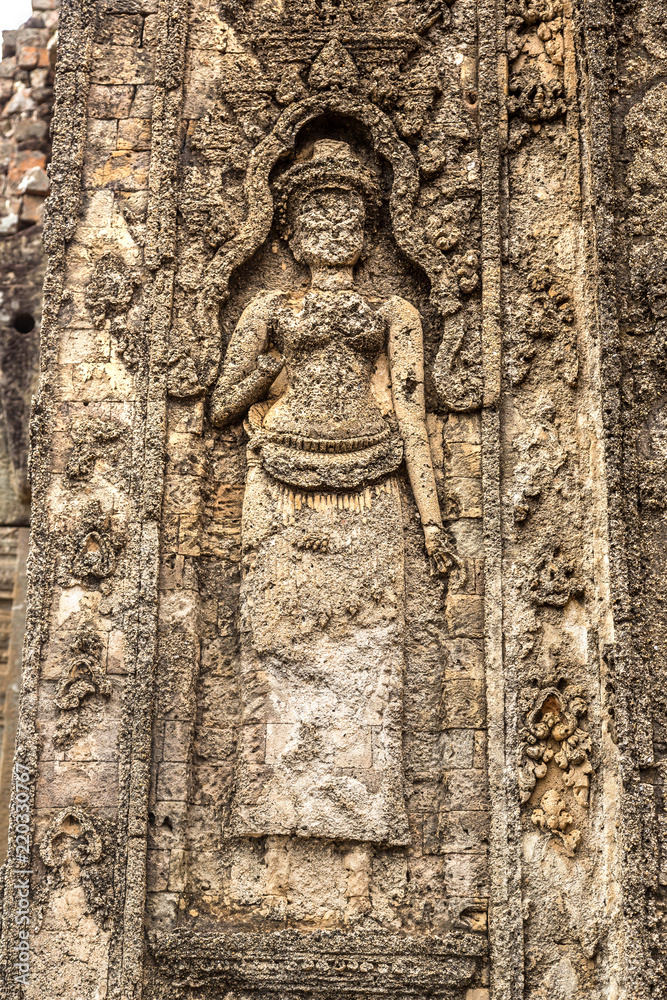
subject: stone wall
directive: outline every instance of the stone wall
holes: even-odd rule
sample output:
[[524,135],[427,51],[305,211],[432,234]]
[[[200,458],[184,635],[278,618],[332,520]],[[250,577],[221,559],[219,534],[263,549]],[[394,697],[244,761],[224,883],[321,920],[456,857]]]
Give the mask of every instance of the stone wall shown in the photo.
[[0,753],[0,830],[7,829],[11,768],[16,730],[25,594],[25,566],[30,503],[28,476],[28,431],[31,398],[37,386],[42,287],[45,264],[42,242],[44,204],[50,187],[46,169],[50,158],[49,129],[53,106],[53,91],[58,4],[53,0],[35,0],[34,15],[18,30],[3,32],[3,48],[0,66],[0,166],[2,190],[0,196],[0,397],[2,412],[0,442],[0,542],[2,546],[4,622],[7,643],[0,668],[0,694],[3,700],[2,717],[3,732]]
[[[156,998],[419,997],[465,1000],[665,997],[664,950],[662,604],[662,219],[663,23],[647,2],[610,12],[602,2],[358,2],[212,3],[207,0],[92,0],[65,4],[61,15],[39,392],[33,418],[31,584],[13,807],[33,822],[31,845],[15,818],[4,887],[2,958],[8,996]],[[27,953],[18,929],[30,875],[29,959],[14,973],[13,955]]]
[[667,828],[665,821],[665,625],[663,607],[665,504],[662,432],[665,392],[662,358],[666,333],[664,279],[667,248],[662,194],[666,167],[664,129],[667,113],[664,73],[667,58],[665,10],[651,1],[633,5],[585,7],[581,30],[586,32],[590,76],[586,111],[594,141],[590,175],[596,202],[596,240],[599,247],[600,273],[598,305],[605,333],[602,343],[603,372],[607,389],[605,400],[606,450],[609,481],[610,563],[616,627],[614,643],[606,650],[609,727],[621,753],[624,794],[618,822],[626,861],[623,874],[624,921],[621,939],[638,998],[664,996],[667,982],[666,947]]

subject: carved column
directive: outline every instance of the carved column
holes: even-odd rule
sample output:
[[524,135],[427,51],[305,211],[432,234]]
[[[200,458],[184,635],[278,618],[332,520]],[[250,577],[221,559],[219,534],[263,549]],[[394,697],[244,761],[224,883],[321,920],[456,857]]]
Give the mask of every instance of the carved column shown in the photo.
[[[640,516],[619,508],[611,336],[615,272],[636,297],[629,336],[645,336],[662,317],[661,267],[640,242],[619,268],[604,206],[609,179],[596,107],[609,101],[581,60],[599,58],[589,12],[565,2],[360,2],[210,3],[197,0],[93,0],[66,5],[62,16],[40,388],[34,419],[34,503],[27,649],[3,915],[3,973],[10,996],[151,998],[438,997],[447,1000],[635,997],[642,951],[630,937],[658,904],[660,872],[643,882],[636,838],[658,836],[658,799],[648,821],[638,814],[661,770],[648,736],[648,703],[631,741],[629,674],[617,669],[642,646],[629,627],[620,530]],[[659,532],[660,398],[657,381],[642,404],[643,507]],[[659,229],[659,206],[646,191],[661,175],[636,162],[627,175],[642,226]],[[30,973],[17,982],[12,964],[20,942],[24,871],[31,874]],[[647,305],[630,277],[644,263]],[[53,962],[64,953],[62,983],[53,984]],[[23,828],[28,804],[33,823],[29,848]],[[648,105],[662,114],[658,83]],[[645,551],[659,578],[660,553]]]

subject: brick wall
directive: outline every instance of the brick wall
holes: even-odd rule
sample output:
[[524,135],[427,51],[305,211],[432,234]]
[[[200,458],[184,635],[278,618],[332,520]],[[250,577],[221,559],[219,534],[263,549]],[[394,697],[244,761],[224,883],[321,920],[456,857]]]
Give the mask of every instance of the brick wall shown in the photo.
[[3,31],[2,58],[0,65],[0,171],[2,178],[0,209],[0,236],[12,235],[42,222],[45,198],[50,188],[46,170],[50,155],[49,127],[53,100],[53,74],[55,62],[59,0],[34,0],[34,14],[19,30]]

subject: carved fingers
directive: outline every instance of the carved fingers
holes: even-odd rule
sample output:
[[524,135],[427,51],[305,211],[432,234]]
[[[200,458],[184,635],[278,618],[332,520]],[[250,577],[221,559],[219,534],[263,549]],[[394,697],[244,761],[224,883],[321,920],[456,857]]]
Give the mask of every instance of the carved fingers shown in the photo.
[[257,361],[257,370],[262,374],[272,379],[276,378],[283,368],[285,363],[283,356],[277,358],[270,354],[259,354]]
[[462,564],[448,540],[442,527],[435,525],[426,525],[424,529],[425,543],[431,565],[432,573],[439,576],[448,576],[453,569],[462,569]]

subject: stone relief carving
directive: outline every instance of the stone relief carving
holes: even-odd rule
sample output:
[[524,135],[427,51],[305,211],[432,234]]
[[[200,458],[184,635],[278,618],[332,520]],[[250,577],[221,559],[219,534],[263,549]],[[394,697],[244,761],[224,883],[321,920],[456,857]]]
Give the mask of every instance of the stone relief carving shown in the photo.
[[[544,520],[547,511],[552,510],[556,499],[572,503],[576,485],[571,447],[557,427],[555,402],[550,395],[540,394],[529,411],[518,405],[514,414],[516,424],[513,435],[513,445],[519,458],[513,470],[511,496],[516,528],[521,529],[537,512]],[[527,586],[533,604],[550,604],[542,598],[556,591],[548,578],[553,570],[547,568],[555,555],[557,559],[561,556],[547,545],[526,571]],[[572,579],[573,587],[572,596],[576,596],[580,587],[576,572]],[[559,575],[559,569],[553,569],[554,579]],[[576,516],[576,508],[572,508],[572,516]],[[569,591],[567,585],[562,593]]]
[[95,524],[80,541],[80,546],[72,564],[72,573],[81,579],[88,577],[103,579],[111,574],[115,566],[115,549],[108,535],[100,532]]
[[568,854],[573,854],[581,843],[582,832],[575,824],[573,813],[577,807],[579,812],[588,808],[590,777],[592,766],[590,756],[592,746],[590,734],[580,727],[579,720],[587,711],[588,707],[583,688],[577,685],[570,685],[561,692],[558,688],[546,688],[540,691],[526,719],[526,725],[521,735],[522,766],[519,777],[520,796],[522,804],[534,802],[531,823],[559,840]]
[[[211,423],[221,427],[246,414],[248,468],[243,513],[242,653],[240,682],[244,712],[231,825],[235,835],[314,836],[402,845],[409,842],[402,783],[403,566],[402,515],[397,471],[404,457],[433,572],[446,577],[458,562],[443,527],[425,422],[422,333],[419,313],[396,295],[385,302],[372,301],[355,292],[353,270],[362,250],[366,217],[375,211],[373,178],[345,142],[317,140],[310,157],[293,163],[273,184],[279,222],[295,258],[310,268],[312,284],[305,294],[288,290],[260,293],[244,310],[232,337],[208,407]],[[266,749],[264,762],[257,766],[255,748],[260,733]]]
[[124,426],[114,419],[107,419],[82,417],[73,421],[70,428],[70,432],[74,445],[70,454],[66,468],[66,475],[69,480],[77,480],[88,479],[93,473],[97,459],[105,453],[107,446],[121,438],[125,430]]
[[552,342],[550,359],[557,375],[570,387],[576,385],[579,368],[576,337],[575,312],[567,279],[556,275],[549,267],[534,267],[527,276],[526,289],[518,298],[512,325],[512,337],[507,354],[507,372],[513,387],[522,384],[530,374],[536,354],[538,342]]
[[92,623],[86,623],[80,628],[72,642],[69,649],[67,674],[59,683],[55,696],[55,703],[62,713],[58,721],[54,742],[57,747],[64,748],[70,745],[81,733],[80,709],[85,699],[90,695],[98,695],[103,698],[109,698],[112,692],[111,683],[105,675],[102,666],[103,643]]
[[43,862],[50,868],[59,868],[69,860],[76,862],[79,866],[98,862],[102,855],[102,840],[96,829],[92,819],[87,812],[78,806],[70,806],[60,811],[52,820],[42,838],[39,849]]
[[181,347],[174,347],[170,352],[168,358],[168,391],[173,397],[186,399],[198,396],[204,392],[204,388],[200,383],[194,362],[189,352]]
[[[397,129],[404,136],[417,134],[440,86],[429,53],[420,52],[422,37],[437,23],[446,28],[451,20],[448,6],[440,1],[427,5],[417,3],[387,4],[378,17],[377,4],[344,0],[340,4],[314,3],[307,12],[296,0],[287,0],[278,16],[274,16],[270,30],[266,30],[265,10],[258,4],[250,3],[242,12],[231,5],[227,15],[234,27],[246,36],[253,36],[269,86],[282,104],[302,98],[307,91],[335,88],[360,93],[366,98],[393,112]],[[258,22],[263,30],[257,31]]]
[[130,321],[128,314],[136,288],[140,283],[140,279],[121,257],[110,253],[102,256],[97,262],[86,290],[85,301],[96,327],[102,329],[108,321],[109,330],[117,345],[118,351],[129,370],[136,368],[141,356],[144,345],[142,331],[137,321]]
[[510,66],[507,107],[510,117],[509,150],[517,150],[534,133],[539,132],[542,126],[564,116],[567,109],[564,79],[565,54],[563,32],[563,5],[557,0],[519,0],[508,5],[508,55]]
[[[230,274],[264,242],[273,216],[267,190],[269,172],[278,159],[293,152],[295,135],[304,124],[325,115],[347,116],[369,130],[376,155],[390,163],[394,172],[391,208],[393,234],[407,257],[426,273],[431,285],[431,300],[441,326],[441,348],[433,370],[433,387],[443,406],[461,411],[481,405],[478,200],[480,188],[479,161],[461,153],[475,144],[476,60],[468,54],[448,85],[457,87],[454,93],[444,91],[443,68],[435,63],[428,38],[431,29],[446,30],[451,17],[446,4],[411,4],[391,5],[378,17],[377,5],[314,5],[308,10],[290,0],[266,22],[266,8],[254,4],[225,6],[224,15],[241,38],[253,40],[268,96],[263,107],[253,104],[252,115],[239,99],[243,80],[257,74],[242,58],[236,64],[237,79],[227,81],[214,111],[201,118],[190,140],[194,156],[185,168],[179,209],[192,240],[217,248],[211,267],[200,270],[193,254],[193,269],[184,269],[179,280],[197,296],[193,339],[184,329],[174,335],[170,392],[176,396],[193,395],[212,384],[218,364],[218,310],[227,297]],[[437,214],[447,215],[450,237],[426,231]],[[210,178],[223,176],[225,185],[212,184]]]
[[[151,936],[150,945],[160,974],[168,974],[172,992],[183,968],[188,968],[188,988],[209,988],[212,983],[227,998],[270,996],[277,988],[289,1000],[321,987],[323,974],[332,995],[347,996],[356,994],[404,997],[407,989],[417,995],[443,1000],[462,993],[472,983],[477,962],[486,952],[486,941],[482,935],[458,931],[437,939],[426,951],[423,937],[413,937],[372,930],[358,929],[353,933],[316,930],[305,932],[289,928],[281,933],[279,941],[274,944],[262,933],[240,933],[225,935],[196,935],[180,932]],[[248,965],[248,953],[256,957],[256,965]]]
[[580,597],[584,592],[584,588],[577,572],[575,562],[567,557],[559,545],[552,547],[538,558],[533,567],[529,584],[529,592],[531,601],[536,604],[557,607],[564,607],[571,598]]
[[[38,900],[40,904],[40,921],[49,905],[60,915],[59,928],[66,933],[76,927],[79,920],[88,921],[91,913],[98,927],[94,937],[99,938],[101,928],[105,926],[113,906],[113,851],[108,850],[113,827],[108,821],[93,817],[79,805],[71,805],[59,811],[48,825],[39,845],[39,853],[47,869],[46,881],[38,888]],[[61,918],[64,910],[67,916],[65,921]],[[89,943],[93,953],[94,941]]]
[[62,585],[66,586],[71,584],[72,580],[77,580],[89,585],[97,585],[111,575],[116,567],[117,556],[124,542],[123,538],[113,531],[111,516],[105,513],[98,499],[86,503],[80,512],[72,529],[71,522],[63,525],[63,540],[65,571],[62,577]]
[[[194,319],[200,338],[210,343],[219,327],[218,311],[227,294],[230,274],[261,245],[268,234],[273,218],[273,204],[268,183],[269,172],[280,157],[291,155],[298,130],[308,121],[326,114],[346,115],[359,121],[370,130],[375,152],[392,164],[394,183],[391,201],[392,231],[397,242],[406,255],[425,271],[431,283],[431,302],[443,318],[454,314],[461,309],[459,279],[448,256],[424,237],[413,219],[413,207],[419,193],[419,177],[415,162],[407,146],[400,141],[390,120],[374,106],[345,93],[324,93],[293,105],[283,115],[270,136],[252,152],[244,188],[253,193],[246,220],[235,236],[220,248],[203,278],[204,286],[197,296],[198,307]],[[211,357],[201,368],[218,361],[211,345],[208,352]],[[463,265],[457,258],[456,265],[459,271]]]

